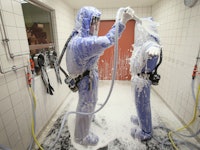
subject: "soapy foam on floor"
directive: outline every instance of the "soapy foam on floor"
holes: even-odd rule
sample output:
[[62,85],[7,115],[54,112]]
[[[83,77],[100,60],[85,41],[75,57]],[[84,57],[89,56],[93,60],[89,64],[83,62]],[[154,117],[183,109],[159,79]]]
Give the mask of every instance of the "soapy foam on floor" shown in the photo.
[[[66,124],[65,125],[58,143],[57,142],[54,149],[83,150],[138,150],[155,149],[159,149],[161,145],[160,146],[156,140],[162,141],[165,137],[166,139],[167,132],[161,129],[154,129],[154,136],[157,138],[151,140],[147,142],[141,142],[137,140],[132,138],[130,134],[131,128],[135,127],[137,126],[130,122],[130,117],[137,114],[135,109],[133,95],[131,91],[131,85],[130,81],[122,81],[124,82],[117,81],[114,87],[113,92],[108,102],[102,110],[96,114],[94,119],[91,125],[91,131],[99,136],[99,141],[98,145],[85,147],[78,144],[74,142],[75,114],[70,115]],[[169,110],[154,92],[152,91],[151,95],[151,99],[152,117],[153,126],[167,126],[168,128],[175,129],[183,125],[179,122],[176,118]],[[71,93],[68,98],[70,99],[70,104],[65,108],[60,116],[57,120],[46,138],[43,142],[43,146],[49,147],[47,146],[54,141],[57,134],[55,133],[59,130],[63,115],[68,111],[72,111],[76,110],[76,106],[78,101],[78,97],[77,93]],[[108,93],[109,89],[110,81],[101,81],[99,88],[99,99],[96,108],[97,109],[102,105]],[[171,145],[170,147],[164,147],[167,149],[172,149]],[[162,107],[162,110],[158,109]]]

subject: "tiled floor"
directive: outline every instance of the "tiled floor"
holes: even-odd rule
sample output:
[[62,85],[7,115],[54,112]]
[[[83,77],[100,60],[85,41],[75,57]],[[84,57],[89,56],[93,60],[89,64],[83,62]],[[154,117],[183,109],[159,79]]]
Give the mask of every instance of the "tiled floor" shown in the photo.
[[[142,143],[139,141],[132,138],[130,134],[131,128],[135,126],[130,122],[131,115],[136,115],[135,107],[133,98],[134,96],[131,90],[131,81],[115,81],[113,91],[108,102],[103,109],[100,110],[95,116],[95,120],[91,126],[91,131],[98,135],[100,140],[97,146],[91,147],[84,147],[75,143],[73,139],[75,116],[74,114],[70,115],[66,124],[69,129],[71,142],[74,148],[78,150],[96,150],[107,145],[109,150],[143,150],[147,149],[149,143]],[[151,94],[151,103],[152,113],[153,127],[163,125],[169,129],[174,130],[183,126],[179,121],[160,99],[152,89]],[[72,93],[67,97],[70,99],[70,103],[66,104],[64,103],[46,128],[43,133],[39,139],[41,142],[45,139],[48,132],[52,127],[52,126],[63,111],[72,111],[76,110],[76,105],[78,101],[78,97],[77,93]],[[109,92],[110,84],[111,86],[111,81],[100,81],[99,86],[99,98],[98,103],[96,107],[96,111],[103,104]],[[197,141],[193,139],[189,140],[197,145]],[[184,146],[180,149],[186,149]],[[124,147],[121,149],[118,147]],[[166,134],[165,132],[161,134]],[[156,143],[150,142],[154,144]]]

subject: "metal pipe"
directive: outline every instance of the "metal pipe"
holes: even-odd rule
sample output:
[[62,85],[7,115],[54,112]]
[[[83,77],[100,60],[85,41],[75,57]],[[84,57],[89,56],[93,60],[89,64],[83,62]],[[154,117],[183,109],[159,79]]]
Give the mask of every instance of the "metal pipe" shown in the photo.
[[2,24],[4,35],[5,38],[1,40],[5,43],[6,43],[8,50],[8,54],[9,52],[10,58],[12,58],[13,60],[14,56],[13,53],[10,52],[10,48],[8,43],[9,41],[9,39],[7,37],[4,23],[2,14],[2,10],[0,10],[0,16]]
[[2,10],[0,10],[0,17],[2,24],[3,29],[4,37],[2,40],[6,45],[8,49],[8,51],[10,58],[14,59],[13,58],[15,57],[24,55],[28,55],[31,53],[25,52],[27,53],[15,54],[12,53],[8,42],[9,42],[9,40],[7,36],[4,23],[2,14]]
[[30,53],[28,52],[23,52],[25,53],[13,54],[13,57],[21,56],[26,55],[30,55]]
[[28,65],[25,65],[18,67],[14,65],[11,67],[12,68],[6,71],[3,71],[0,65],[0,72],[1,74],[5,74],[9,72],[15,71],[22,68],[28,67]]

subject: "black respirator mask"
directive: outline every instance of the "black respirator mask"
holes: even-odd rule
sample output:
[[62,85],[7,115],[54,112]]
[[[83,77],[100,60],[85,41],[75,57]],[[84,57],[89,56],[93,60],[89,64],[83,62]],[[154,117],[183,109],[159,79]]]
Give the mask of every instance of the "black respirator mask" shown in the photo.
[[154,72],[150,74],[149,79],[152,83],[152,85],[158,85],[160,79],[160,75],[158,74],[156,73],[158,72]]
[[157,70],[162,61],[162,48],[160,54],[160,58],[159,62],[155,68],[152,72],[148,73],[150,75],[149,78],[149,79],[152,83],[152,85],[158,85],[159,81],[161,77],[158,73],[157,75]]
[[144,73],[146,72],[142,72],[142,74],[138,74],[139,76],[143,74],[147,74],[148,75],[148,79],[151,81],[152,85],[158,85],[159,81],[161,77],[158,73],[157,75],[157,70],[162,61],[162,48],[161,50],[159,62],[156,66],[154,70],[150,72]]

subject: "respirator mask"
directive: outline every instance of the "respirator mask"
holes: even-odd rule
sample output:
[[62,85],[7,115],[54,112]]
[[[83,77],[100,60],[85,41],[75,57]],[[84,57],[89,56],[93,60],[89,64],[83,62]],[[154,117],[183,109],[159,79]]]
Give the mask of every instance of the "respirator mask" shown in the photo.
[[162,53],[162,47],[161,49],[159,62],[155,68],[154,71],[153,71],[150,73],[148,74],[150,74],[149,79],[152,83],[154,85],[158,85],[159,81],[161,77],[158,73],[157,75],[157,70],[160,65],[162,62],[162,56],[163,58]]
[[69,76],[64,80],[66,84],[67,84],[71,91],[76,92],[78,91],[78,88],[76,79],[72,78]]
[[160,79],[160,75],[158,74],[156,73],[158,72],[154,72],[150,74],[149,79],[152,83],[152,85],[158,85]]

